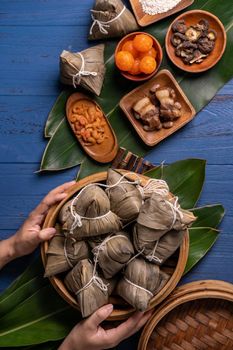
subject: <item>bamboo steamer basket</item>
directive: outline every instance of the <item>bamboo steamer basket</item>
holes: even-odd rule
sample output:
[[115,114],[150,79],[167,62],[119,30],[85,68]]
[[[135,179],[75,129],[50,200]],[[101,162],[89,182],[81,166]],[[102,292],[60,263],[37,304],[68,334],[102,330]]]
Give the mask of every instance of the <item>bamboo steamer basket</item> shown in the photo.
[[[187,229],[182,244],[176,253],[172,257],[167,260],[162,269],[171,276],[167,283],[160,291],[157,295],[152,298],[148,310],[152,309],[166,298],[174,289],[182,277],[187,262],[189,247],[189,235]],[[44,223],[43,228],[54,227],[56,223],[59,212],[63,205],[79,191],[85,186],[92,183],[105,183],[107,178],[107,172],[102,172],[87,177],[79,181],[69,189],[67,197],[60,203],[54,206],[49,210]],[[135,312],[135,309],[119,297],[110,297],[110,302],[114,304],[114,309],[111,315],[109,316],[108,321],[124,320],[130,316]],[[68,290],[63,282],[63,280],[59,275],[49,278],[51,283],[62,298],[66,301],[73,307],[79,309],[78,303],[73,295]],[[119,170],[122,174],[127,173],[128,180],[135,180],[140,178],[142,186],[145,185],[149,178],[143,175],[130,172],[130,173],[123,170]],[[48,241],[41,244],[41,254],[44,267],[46,264],[47,256],[46,255],[49,245]]]
[[233,350],[233,285],[227,282],[211,280],[204,280],[187,284],[177,288],[173,292],[159,307],[152,316],[146,325],[142,333],[139,341],[138,350],[200,350],[204,349],[219,350]]

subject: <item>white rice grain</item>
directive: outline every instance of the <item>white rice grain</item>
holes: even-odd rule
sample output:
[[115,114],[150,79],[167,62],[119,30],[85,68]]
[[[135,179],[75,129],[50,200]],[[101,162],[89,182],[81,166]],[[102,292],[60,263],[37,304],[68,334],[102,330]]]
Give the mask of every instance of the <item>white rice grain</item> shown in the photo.
[[143,12],[150,15],[154,15],[166,12],[174,8],[181,0],[139,0],[142,6]]

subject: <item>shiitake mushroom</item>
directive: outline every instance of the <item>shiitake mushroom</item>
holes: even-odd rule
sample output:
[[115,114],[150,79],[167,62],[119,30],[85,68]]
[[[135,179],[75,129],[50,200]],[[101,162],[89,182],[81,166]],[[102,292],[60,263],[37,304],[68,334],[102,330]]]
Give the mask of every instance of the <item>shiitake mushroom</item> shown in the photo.
[[200,38],[200,40],[198,42],[198,49],[204,54],[208,54],[213,50],[215,45],[215,41],[207,39],[209,38],[207,37],[203,37],[205,38]]
[[203,18],[197,23],[198,24],[187,27],[184,20],[177,21],[173,24],[172,28],[173,32],[171,39],[171,43],[175,48],[175,55],[181,58],[184,63],[186,64],[201,63],[211,52],[214,48],[216,39],[217,39],[217,34],[214,30],[210,29],[209,21]]
[[185,35],[188,41],[193,42],[197,42],[200,37],[202,33],[201,31],[196,29],[195,27],[191,26],[186,30]]
[[186,32],[187,28],[187,27],[184,20],[178,20],[172,25],[172,29],[174,33],[178,33],[176,32],[183,34]]
[[186,40],[186,36],[180,33],[174,33],[171,37],[171,41],[174,47],[176,47],[182,43],[182,42]]

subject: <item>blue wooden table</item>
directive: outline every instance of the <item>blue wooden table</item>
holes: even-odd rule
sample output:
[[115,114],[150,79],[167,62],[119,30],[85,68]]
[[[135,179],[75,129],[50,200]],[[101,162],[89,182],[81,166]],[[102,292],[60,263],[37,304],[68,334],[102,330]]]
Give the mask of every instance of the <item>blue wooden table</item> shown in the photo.
[[[10,0],[0,0],[0,43],[1,47],[0,64],[1,75],[0,94],[0,174],[1,178],[0,189],[1,202],[0,207],[0,239],[4,239],[14,233],[29,213],[49,190],[58,185],[75,177],[78,169],[73,169],[59,173],[37,174],[46,141],[43,137],[43,130],[47,116],[60,90],[58,58],[63,49],[78,51],[89,46],[86,40],[90,22],[90,10],[93,0]],[[233,80],[220,90],[211,103],[202,110],[191,123],[156,147],[148,154],[148,159],[155,164],[165,160],[167,164],[180,159],[193,157],[207,159],[206,181],[199,204],[222,203],[226,209],[226,215],[221,227],[221,235],[211,251],[196,268],[184,278],[183,282],[205,279],[218,279],[233,282],[233,266],[232,262],[233,238],[233,127]],[[0,292],[4,290],[14,278],[22,272],[30,260],[30,257],[11,263],[0,272]],[[127,342],[121,348],[135,348],[135,338]]]

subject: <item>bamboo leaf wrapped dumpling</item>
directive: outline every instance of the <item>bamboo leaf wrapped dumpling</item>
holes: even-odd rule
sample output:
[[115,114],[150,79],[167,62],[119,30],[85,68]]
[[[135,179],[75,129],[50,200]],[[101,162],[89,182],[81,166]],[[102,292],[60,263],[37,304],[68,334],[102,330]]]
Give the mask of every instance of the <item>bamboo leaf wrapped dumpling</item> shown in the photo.
[[[161,239],[165,234],[174,228],[177,232],[173,234],[179,237],[179,232],[180,232],[186,229],[196,220],[195,216],[190,212],[180,208],[177,197],[168,196],[168,197],[153,193],[150,198],[147,199],[141,209],[135,226],[134,227],[133,239],[135,248],[139,251],[143,251],[144,257],[152,253],[157,241]],[[169,251],[170,251],[168,246],[167,256],[170,256]],[[177,243],[174,243],[174,247],[176,247]]]
[[66,85],[72,85],[75,87],[80,86],[89,91],[99,96],[101,92],[103,84],[106,68],[105,70],[104,57],[104,44],[99,44],[101,45],[94,46],[80,52],[73,53],[65,50],[61,53],[60,58],[60,78],[62,83]]
[[120,230],[121,226],[121,222],[117,215],[113,213],[110,209],[110,202],[105,192],[98,186],[93,184],[88,186],[84,187],[72,201],[70,205],[70,214],[67,218],[62,228],[67,231],[74,236],[75,239],[80,240],[84,238],[106,234],[110,232],[114,233]]
[[143,201],[142,194],[135,183],[130,183],[131,181],[124,177],[119,173],[113,169],[109,169],[107,177],[107,185],[113,187],[108,188],[106,191],[110,200],[111,208],[112,211],[121,218],[122,221],[126,223],[136,219],[139,213]]
[[125,265],[130,259],[134,253],[134,249],[128,235],[124,232],[120,232],[109,236],[100,244],[95,247],[92,251],[102,271],[105,278],[111,278],[119,272]]
[[137,310],[142,312],[147,309],[152,298],[161,290],[168,280],[170,276],[163,272],[161,273],[159,266],[150,263],[141,258],[136,258],[129,263],[126,267],[123,278],[119,282],[116,288],[117,295],[119,295]]
[[88,244],[84,241],[76,241],[72,236],[65,237],[61,232],[57,234],[51,239],[48,250],[46,253],[47,259],[45,270],[45,277],[50,277],[63,272],[67,271],[72,268],[81,260],[89,258],[90,254]]
[[92,24],[90,30],[89,36],[89,40],[103,39],[108,38],[122,37],[127,34],[138,30],[138,26],[136,21],[132,13],[126,8],[121,0],[96,0],[94,8],[91,10]]
[[115,286],[115,280],[107,281],[99,276],[90,260],[85,259],[79,262],[68,274],[65,278],[65,284],[69,290],[75,294],[80,307],[81,312],[83,317],[86,317],[90,315],[102,306],[108,303],[109,296],[112,292]]

